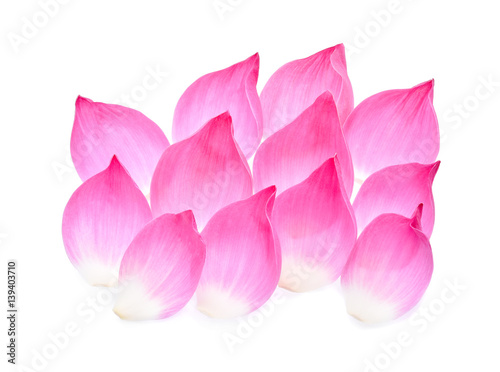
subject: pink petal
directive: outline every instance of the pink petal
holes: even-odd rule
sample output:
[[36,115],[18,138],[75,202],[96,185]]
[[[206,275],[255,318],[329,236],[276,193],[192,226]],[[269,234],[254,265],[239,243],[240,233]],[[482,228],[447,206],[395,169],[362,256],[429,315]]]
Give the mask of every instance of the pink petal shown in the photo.
[[138,111],[118,105],[95,102],[79,96],[76,102],[76,108],[75,119],[71,139],[71,153],[74,164],[80,178],[84,181],[106,168],[115,153],[143,193],[148,193],[152,175],[155,167],[163,151],[169,146],[169,142],[159,127],[152,121]]
[[264,139],[291,122],[316,100],[319,95],[326,91],[330,91],[334,98],[337,106],[341,124],[344,123],[347,117],[353,109],[354,103],[352,87],[347,73],[344,44],[340,44],[333,47],[326,49],[306,58],[289,62],[276,71],[271,77],[265,86],[261,94],[261,98],[264,121]]
[[340,165],[335,157],[326,161],[303,182],[286,190],[276,198],[272,219],[273,226],[279,239],[282,252],[282,270],[279,286],[297,292],[309,291],[334,282],[340,275],[356,240],[357,235],[354,214],[337,169]]
[[216,211],[227,205],[252,195],[252,180],[250,170],[245,158],[241,152],[233,137],[232,120],[227,112],[210,121],[190,138],[174,144],[165,151],[160,160],[153,176],[151,190],[151,200],[152,210],[155,217],[165,213],[177,213],[189,209],[193,211],[199,228],[203,228]]
[[198,306],[199,310],[210,316],[223,318],[243,315],[257,309],[269,299],[276,287],[280,276],[281,260],[279,244],[274,236],[270,221],[276,190],[274,186],[266,189],[245,200],[234,203],[216,213],[202,232],[202,236],[207,248],[207,256],[205,265],[197,292]]
[[253,154],[261,141],[263,131],[262,120],[262,110],[256,87],[259,70],[259,55],[256,54],[246,60],[222,70],[205,75],[194,82],[182,95],[175,109],[173,125],[173,137],[175,142],[185,139],[193,134],[210,119],[227,111],[231,114],[234,122],[235,139],[248,159]]
[[408,89],[390,90],[379,93],[366,99],[355,108],[345,123],[344,132],[351,153],[354,166],[357,177],[365,178],[376,171],[388,166],[399,164],[415,162],[428,164],[435,161],[439,150],[440,141],[438,123],[432,102],[434,81],[432,80]]
[[116,280],[121,259],[125,251],[135,235],[152,217],[148,202],[137,186],[114,155],[109,166],[103,171],[85,181],[72,195],[64,211],[62,227],[63,240],[69,259],[91,285],[112,285]]
[[397,165],[385,168],[371,175],[362,185],[357,195],[353,205],[360,232],[377,216],[384,213],[395,213],[409,218],[414,210],[414,206],[423,203],[425,206],[422,217],[422,231],[430,238],[434,226],[435,212],[432,190],[432,183],[441,162],[430,164],[413,163]]
[[193,295],[199,282],[205,259],[205,246],[197,230],[194,216],[190,210],[176,215],[165,214],[153,220],[142,229],[132,241],[123,258],[120,268],[120,281],[125,287],[119,294],[114,309],[115,313],[123,319],[137,320],[161,319],[171,316],[185,306]]
[[268,138],[259,148],[256,154],[253,165],[255,188],[258,191],[275,184],[279,193],[305,180],[308,176],[324,162],[336,154],[342,169],[342,174],[347,194],[351,195],[354,179],[351,158],[340,125],[335,104],[332,96],[329,92],[325,92],[294,121]]
[[381,215],[371,222],[361,234],[344,269],[341,282],[345,293],[347,310],[350,315],[362,321],[369,323],[383,322],[395,319],[403,315],[416,305],[423,295],[431,279],[433,268],[433,261],[431,247],[428,239],[421,229],[422,204],[420,204],[410,219],[399,215],[390,213]]

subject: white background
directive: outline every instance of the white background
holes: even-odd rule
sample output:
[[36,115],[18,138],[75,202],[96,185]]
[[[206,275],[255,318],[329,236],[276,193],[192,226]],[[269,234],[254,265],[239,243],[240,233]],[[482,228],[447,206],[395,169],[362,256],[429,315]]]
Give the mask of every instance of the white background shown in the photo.
[[[221,0],[232,8],[220,18],[211,0],[181,1],[72,0],[63,5],[16,51],[9,39],[13,33],[22,36],[24,18],[40,17],[40,3],[31,1],[2,2],[0,13],[1,36],[0,81],[0,165],[1,183],[0,206],[0,309],[6,301],[6,268],[9,258],[18,262],[19,318],[18,362],[34,370],[74,372],[83,371],[364,371],[368,362],[390,371],[442,371],[497,370],[500,332],[498,267],[500,259],[499,230],[500,90],[500,24],[494,0],[458,1],[400,0],[397,7],[391,1],[249,0]],[[66,258],[61,237],[61,216],[66,202],[81,182],[68,159],[75,98],[80,94],[97,101],[114,102],[123,94],[137,93],[150,68],[170,73],[136,102],[139,109],[163,128],[171,140],[171,121],[176,101],[189,84],[203,74],[229,66],[259,51],[261,58],[259,92],[270,74],[287,61],[306,56],[342,41],[352,51],[347,64],[357,103],[380,90],[409,87],[435,77],[435,106],[443,136],[439,159],[443,161],[434,184],[437,218],[432,240],[436,270],[421,304],[406,318],[381,327],[365,327],[346,315],[338,283],[311,293],[297,295],[279,290],[277,302],[266,305],[267,311],[237,320],[216,321],[199,314],[191,303],[176,316],[160,322],[130,323],[118,319],[108,305],[93,311],[85,302],[99,294],[99,290],[87,286]],[[48,334],[62,333],[67,325],[76,325],[78,334],[56,350]],[[440,297],[448,282],[456,282],[465,287],[447,304]],[[2,321],[0,370],[6,370],[7,323]],[[223,339],[230,333],[242,341],[231,350]],[[393,346],[402,332],[412,340],[403,347]],[[44,366],[33,356],[44,352],[53,358]],[[375,13],[392,11],[390,18],[376,20]],[[489,94],[482,80],[496,81]],[[392,353],[385,352],[382,345],[392,344]],[[371,34],[363,39],[359,32]]]

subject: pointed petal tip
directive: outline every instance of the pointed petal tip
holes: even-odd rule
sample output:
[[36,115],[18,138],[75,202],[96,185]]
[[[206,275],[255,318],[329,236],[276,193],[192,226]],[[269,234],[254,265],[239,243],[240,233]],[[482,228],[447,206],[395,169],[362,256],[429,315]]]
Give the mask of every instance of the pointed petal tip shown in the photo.
[[75,100],[75,105],[77,109],[87,108],[94,104],[95,102],[88,98],[78,95],[76,101]]
[[420,203],[415,210],[411,218],[410,219],[410,223],[411,227],[417,230],[422,230],[421,219],[422,219],[423,207],[423,203]]
[[434,85],[434,78],[429,80],[421,83],[411,88],[410,89],[410,93],[418,95],[419,94],[426,95],[430,98],[431,102],[433,101]]
[[194,230],[197,231],[199,231],[198,230],[194,214],[192,211],[193,210],[188,210],[181,212],[176,215],[185,223],[190,224],[192,225]]
[[259,63],[260,59],[260,56],[258,52],[257,52],[250,57],[247,59],[255,63]]
[[319,103],[319,102],[331,104],[333,103],[335,106],[335,103],[333,95],[329,90],[325,90],[315,101],[315,103]]
[[434,163],[430,165],[429,177],[431,182],[433,182],[436,174],[440,167],[441,161],[439,160]]

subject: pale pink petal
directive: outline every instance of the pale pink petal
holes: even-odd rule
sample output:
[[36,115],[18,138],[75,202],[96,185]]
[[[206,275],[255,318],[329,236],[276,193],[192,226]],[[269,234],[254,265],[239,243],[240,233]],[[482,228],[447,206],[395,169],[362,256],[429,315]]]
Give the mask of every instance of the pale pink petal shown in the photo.
[[257,309],[267,301],[277,286],[280,274],[281,260],[279,244],[274,235],[270,220],[276,189],[273,185],[245,200],[234,203],[216,213],[202,232],[202,238],[206,244],[207,256],[205,264],[197,293],[198,309],[209,316],[222,318],[240,316]]
[[410,219],[399,215],[390,213],[380,215],[367,226],[358,239],[343,272],[341,281],[345,296],[347,310],[350,315],[364,322],[373,323],[388,321],[395,319],[406,313],[416,305],[423,295],[431,279],[433,268],[433,261],[431,247],[428,239],[421,229],[422,204],[420,204]]
[[214,117],[228,111],[233,118],[235,139],[248,159],[253,154],[261,141],[263,131],[262,120],[262,111],[259,97],[256,88],[259,70],[259,55],[256,54],[246,60],[222,70],[205,75],[194,82],[184,93],[179,100],[175,109],[173,124],[173,137],[175,142],[185,139],[193,134],[209,120]]
[[246,160],[235,141],[233,135],[231,118],[227,112],[210,121],[191,137],[187,139],[172,145],[165,151],[160,160],[153,176],[151,190],[151,200],[152,210],[155,217],[165,213],[178,213],[185,210],[193,210],[200,231],[216,211],[227,205],[252,195],[252,177]]
[[259,148],[256,154],[253,165],[255,187],[256,191],[275,184],[279,193],[303,181],[326,160],[337,154],[341,169],[345,188],[349,197],[352,193],[354,176],[350,154],[345,141],[337,114],[337,110],[332,95],[328,92],[323,92],[297,119],[268,138]]
[[330,91],[334,98],[337,106],[340,122],[344,123],[347,117],[353,109],[354,103],[352,87],[347,72],[344,45],[340,44],[333,47],[326,49],[306,58],[289,62],[276,71],[271,77],[265,86],[261,94],[261,98],[264,121],[264,138],[266,138],[294,120],[325,91]]
[[140,320],[161,319],[171,316],[185,306],[193,295],[199,282],[205,259],[205,246],[196,228],[194,217],[190,210],[179,214],[165,214],[155,219],[145,226],[136,236],[125,253],[120,268],[120,282],[124,287],[119,293],[114,309],[115,313],[123,319],[130,320]]
[[63,240],[69,259],[80,272],[87,282],[93,285],[112,285],[117,279],[120,262],[125,251],[135,235],[152,217],[148,202],[137,186],[114,155],[109,166],[103,171],[85,181],[72,195],[64,211],[62,227]]
[[118,105],[94,102],[89,99],[79,96],[76,102],[76,110],[74,124],[71,139],[71,153],[74,165],[80,177],[84,181],[106,168],[115,153],[120,161],[143,192],[148,195],[152,175],[156,165],[162,153],[169,145],[167,138],[156,124],[138,111]]
[[352,155],[352,159],[357,177],[365,179],[371,174],[385,167],[398,164],[417,162],[429,164],[435,161],[439,150],[440,138],[437,118],[432,102],[434,81],[432,80],[408,89],[390,90],[379,93],[366,99],[357,106],[348,118],[344,126],[345,137]]
[[384,213],[395,213],[409,218],[414,211],[415,206],[421,203],[425,205],[422,217],[422,231],[430,238],[434,226],[435,212],[432,190],[432,183],[441,162],[430,164],[413,163],[397,165],[384,168],[371,175],[363,184],[356,196],[353,206],[360,232],[377,216]]
[[303,182],[286,190],[276,198],[272,218],[272,222],[280,243],[282,254],[282,270],[279,286],[297,292],[309,291],[334,282],[339,277],[357,238],[356,224],[352,208],[344,189],[340,175],[337,169],[339,165],[336,158],[331,158],[324,163]]

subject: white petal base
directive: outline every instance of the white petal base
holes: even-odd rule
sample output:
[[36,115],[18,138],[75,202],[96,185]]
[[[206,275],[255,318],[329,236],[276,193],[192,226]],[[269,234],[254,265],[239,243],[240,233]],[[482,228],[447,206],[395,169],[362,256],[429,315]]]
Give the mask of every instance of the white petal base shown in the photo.
[[347,311],[350,315],[364,323],[379,323],[394,320],[397,316],[396,310],[392,304],[383,301],[365,290],[353,287],[344,289],[344,293]]
[[228,292],[225,292],[217,288],[208,287],[206,288],[199,288],[196,293],[197,297],[197,306],[198,310],[208,316],[215,318],[231,318],[241,316],[251,312],[250,306],[246,303],[240,300],[232,298]]
[[293,292],[304,292],[311,291],[332,283],[333,281],[329,272],[325,268],[313,265],[309,263],[287,260],[283,260],[280,279],[278,285],[283,288]]
[[107,266],[100,262],[94,262],[88,261],[78,264],[76,267],[81,274],[88,283],[93,286],[114,287],[118,284],[118,277],[109,266]]
[[140,281],[135,280],[124,285],[123,290],[118,295],[113,310],[117,316],[125,320],[145,320],[158,319],[164,310],[164,306],[162,302],[156,299],[151,298]]

